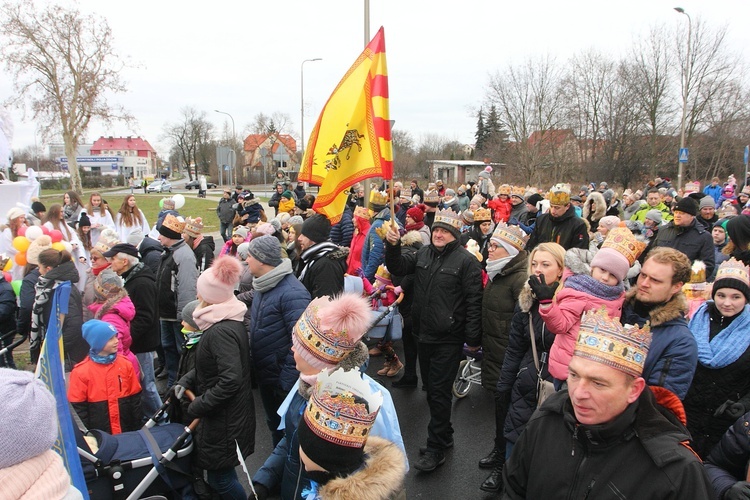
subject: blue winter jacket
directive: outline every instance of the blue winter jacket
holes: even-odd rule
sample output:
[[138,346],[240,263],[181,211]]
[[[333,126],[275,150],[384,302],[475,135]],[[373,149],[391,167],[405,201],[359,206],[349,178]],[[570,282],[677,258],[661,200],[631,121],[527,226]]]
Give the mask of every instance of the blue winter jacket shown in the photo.
[[379,265],[383,264],[385,256],[384,249],[384,242],[377,233],[376,230],[383,226],[385,222],[390,221],[390,210],[387,208],[377,214],[371,225],[362,248],[362,263],[364,275],[370,282],[374,281],[375,274]]
[[293,327],[311,300],[310,294],[301,282],[290,272],[272,289],[265,292],[255,291],[251,308],[250,337],[250,344],[255,372],[260,385],[277,385],[285,391],[289,391],[299,376],[291,349]]
[[722,194],[722,186],[718,184],[715,186],[709,185],[704,188],[703,193],[713,198],[716,205],[718,205],[720,199]]
[[648,317],[642,317],[634,309],[636,288],[627,293],[622,314],[622,323],[642,326],[650,320],[652,338],[642,376],[648,384],[665,387],[678,396],[680,400],[684,399],[692,382],[698,360],[697,344],[684,316],[688,309],[686,298],[682,292],[677,293],[666,303],[652,309]]
[[354,232],[353,219],[353,211],[348,205],[344,210],[340,221],[331,227],[330,240],[338,246],[346,247],[350,247]]

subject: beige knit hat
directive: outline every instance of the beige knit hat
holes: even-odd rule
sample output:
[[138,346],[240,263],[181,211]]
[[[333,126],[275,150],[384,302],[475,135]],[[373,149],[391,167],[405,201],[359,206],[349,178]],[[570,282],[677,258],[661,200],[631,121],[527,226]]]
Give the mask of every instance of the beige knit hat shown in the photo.
[[38,237],[33,241],[31,243],[26,252],[26,258],[28,263],[36,265],[39,265],[38,258],[40,253],[45,250],[52,248],[52,241],[49,235],[43,235]]

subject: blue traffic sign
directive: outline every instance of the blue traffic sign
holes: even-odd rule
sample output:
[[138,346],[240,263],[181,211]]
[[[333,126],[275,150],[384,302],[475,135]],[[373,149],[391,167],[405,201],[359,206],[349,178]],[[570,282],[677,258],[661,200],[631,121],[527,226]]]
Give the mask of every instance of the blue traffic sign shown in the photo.
[[679,153],[679,163],[688,163],[688,161],[689,153],[688,148],[680,148]]
[[747,166],[750,156],[750,146],[746,146],[744,150],[744,162]]

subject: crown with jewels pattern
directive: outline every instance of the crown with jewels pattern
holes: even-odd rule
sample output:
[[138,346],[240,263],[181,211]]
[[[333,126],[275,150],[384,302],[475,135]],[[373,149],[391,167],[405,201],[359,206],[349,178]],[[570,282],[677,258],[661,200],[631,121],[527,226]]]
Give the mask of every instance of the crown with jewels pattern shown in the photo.
[[375,275],[375,279],[384,282],[391,284],[391,274],[388,270],[384,264],[380,264],[377,269]]
[[750,284],[750,269],[741,262],[733,257],[722,263],[719,267],[716,274],[714,283],[718,282],[721,279],[733,279],[738,280],[746,284]]
[[[459,214],[449,209],[437,211],[434,220],[433,225],[437,223],[442,223],[452,227],[459,231],[463,225],[462,221]],[[474,216],[475,223],[477,220],[475,211]]]
[[684,192],[685,196],[691,193],[695,193],[700,192],[700,182],[689,182],[685,184]]
[[370,219],[368,208],[360,206],[356,206],[353,215],[360,218],[368,220]]
[[370,199],[370,203],[376,205],[388,205],[388,197],[386,193],[378,191],[373,191]]
[[473,214],[475,223],[491,221],[492,219],[491,213],[490,209],[480,208],[475,210]]
[[503,222],[499,222],[491,237],[492,241],[497,239],[505,241],[520,251],[524,250],[529,237],[526,233],[517,226],[509,225]]
[[511,195],[523,199],[525,199],[525,192],[526,192],[525,188],[521,187],[513,186],[511,190]]
[[202,218],[200,217],[195,218],[187,217],[185,221],[184,233],[193,238],[197,238],[201,235],[204,225],[202,222]]
[[651,341],[651,333],[648,323],[642,328],[627,326],[623,326],[618,319],[609,317],[604,306],[600,309],[584,312],[575,348],[574,355],[604,364],[634,377],[641,377]]
[[178,218],[171,214],[168,214],[164,219],[162,225],[167,228],[179,234],[183,233],[185,226],[185,222],[180,221]]
[[497,193],[499,195],[510,195],[512,191],[511,186],[507,184],[503,184],[498,188]]
[[314,357],[329,365],[337,365],[343,358],[354,350],[359,338],[354,339],[350,338],[346,330],[326,329],[322,328],[320,319],[318,315],[319,306],[310,304],[294,326],[294,332],[297,338]]
[[[359,369],[347,371],[340,368],[331,372],[324,370],[318,375],[316,384],[304,413],[304,418],[309,428],[320,438],[340,446],[355,448],[363,448],[384,400],[381,391],[371,392],[369,383],[361,377]],[[356,396],[367,403],[356,402]]]
[[440,202],[440,197],[438,191],[434,190],[432,190],[425,193],[424,194],[424,203],[427,204],[432,203],[436,204]]
[[647,243],[637,240],[631,231],[625,227],[618,226],[610,231],[602,244],[602,248],[611,248],[625,256],[628,261],[631,267],[646,247]]
[[400,191],[399,197],[405,199],[411,199],[412,195],[412,190],[409,188],[402,188]]
[[570,203],[571,189],[570,184],[558,183],[551,188],[548,194],[548,199],[551,205],[566,205]]

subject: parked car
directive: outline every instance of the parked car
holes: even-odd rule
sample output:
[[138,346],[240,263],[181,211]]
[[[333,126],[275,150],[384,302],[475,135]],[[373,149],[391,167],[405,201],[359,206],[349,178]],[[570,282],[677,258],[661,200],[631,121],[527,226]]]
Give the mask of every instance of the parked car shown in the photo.
[[172,187],[170,182],[166,180],[157,180],[150,183],[147,187],[147,192],[156,192],[161,193],[168,192],[172,193]]
[[[198,189],[200,188],[200,181],[196,179],[187,183],[185,187],[187,190]],[[207,182],[207,188],[210,189],[214,189],[218,186],[215,183]]]

